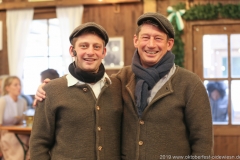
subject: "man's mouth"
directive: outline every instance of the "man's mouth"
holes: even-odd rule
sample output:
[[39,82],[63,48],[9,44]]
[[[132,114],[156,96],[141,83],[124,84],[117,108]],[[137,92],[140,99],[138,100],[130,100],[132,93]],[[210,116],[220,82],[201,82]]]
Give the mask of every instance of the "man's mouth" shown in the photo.
[[148,54],[156,54],[160,51],[144,51]]
[[86,61],[92,62],[96,60],[97,59],[89,58],[82,58]]

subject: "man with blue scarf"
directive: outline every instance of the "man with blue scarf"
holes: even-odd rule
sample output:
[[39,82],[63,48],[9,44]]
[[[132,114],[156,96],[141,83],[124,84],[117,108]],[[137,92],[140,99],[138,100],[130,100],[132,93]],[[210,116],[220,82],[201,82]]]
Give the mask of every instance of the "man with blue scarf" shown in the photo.
[[116,77],[122,82],[122,94],[124,105],[123,119],[122,150],[122,160],[145,160],[168,159],[211,159],[212,149],[212,127],[211,108],[206,90],[200,78],[195,74],[174,64],[174,55],[171,51],[174,44],[174,29],[172,25],[165,16],[158,13],[145,13],[139,17],[137,22],[138,28],[134,37],[134,45],[136,49],[133,58],[131,66],[127,66],[120,70]]

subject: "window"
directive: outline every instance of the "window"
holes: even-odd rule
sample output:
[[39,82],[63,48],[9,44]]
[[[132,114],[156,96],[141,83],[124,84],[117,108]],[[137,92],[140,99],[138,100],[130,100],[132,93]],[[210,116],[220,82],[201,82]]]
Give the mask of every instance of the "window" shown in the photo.
[[64,75],[63,74],[63,61],[61,47],[61,38],[60,31],[59,22],[57,18],[47,19],[33,20],[30,29],[29,37],[28,38],[26,54],[24,59],[23,74],[23,90],[24,94],[29,95],[33,95],[36,93],[37,87],[41,84],[41,80],[40,73],[44,70],[51,68],[57,70],[60,76]]
[[[213,35],[203,35],[203,56],[204,60],[203,64],[204,78],[224,78],[228,77],[228,45],[227,40],[228,42],[228,36],[225,34],[215,34]],[[213,124],[228,124],[228,102],[229,104],[228,97],[228,81],[220,80],[205,80],[204,83],[208,92],[211,107]]]
[[[240,73],[239,69],[240,65],[240,47],[239,49],[240,34],[204,34],[203,37],[203,67],[204,83],[206,87],[208,92],[211,105],[212,112],[213,124],[221,124],[221,125],[229,123],[229,119],[228,106],[231,106],[231,124],[240,125],[240,104],[239,100],[240,80],[239,81]],[[231,93],[229,96],[229,89],[230,89]]]

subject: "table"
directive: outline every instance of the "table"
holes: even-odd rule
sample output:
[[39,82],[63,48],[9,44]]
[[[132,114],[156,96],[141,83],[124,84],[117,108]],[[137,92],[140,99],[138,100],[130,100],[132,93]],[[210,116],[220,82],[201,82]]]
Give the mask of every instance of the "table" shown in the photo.
[[32,127],[28,127],[24,125],[15,125],[13,126],[0,126],[0,130],[8,130],[9,132],[13,132],[17,134],[23,134],[30,135],[31,133]]

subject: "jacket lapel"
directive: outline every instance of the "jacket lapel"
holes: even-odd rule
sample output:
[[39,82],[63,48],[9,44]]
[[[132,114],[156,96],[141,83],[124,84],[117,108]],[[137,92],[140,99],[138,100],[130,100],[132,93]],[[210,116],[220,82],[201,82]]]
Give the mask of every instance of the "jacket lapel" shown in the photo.
[[134,105],[135,106],[133,106],[135,111],[137,112],[135,105],[136,107],[135,97],[135,93],[134,95],[135,91],[136,82],[135,79],[135,74],[132,74],[130,78],[129,83],[126,85],[126,89],[129,94]]

